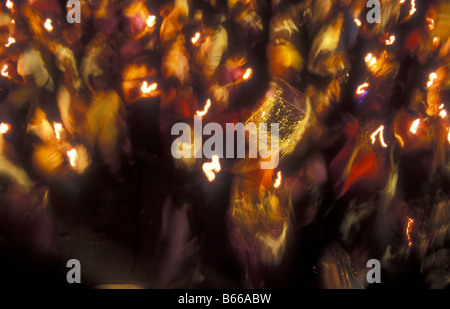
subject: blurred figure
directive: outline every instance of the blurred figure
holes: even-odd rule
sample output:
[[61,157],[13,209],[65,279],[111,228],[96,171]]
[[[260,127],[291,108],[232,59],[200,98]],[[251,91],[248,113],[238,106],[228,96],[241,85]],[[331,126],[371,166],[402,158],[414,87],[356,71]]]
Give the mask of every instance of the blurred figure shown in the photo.
[[109,170],[119,181],[123,180],[120,175],[121,167],[121,155],[126,155],[129,160],[131,157],[131,146],[128,134],[126,120],[126,112],[122,100],[116,92],[112,89],[105,76],[94,77],[91,88],[92,94],[92,101],[88,108],[85,122],[83,126],[83,137],[91,153],[98,151],[101,159],[107,166]]
[[181,85],[185,85],[190,82],[190,56],[185,47],[185,38],[182,34],[178,34],[174,40],[166,50],[163,55],[161,67],[161,72],[166,80],[173,76],[178,79]]
[[60,114],[60,116],[65,128],[73,137],[77,134],[78,126],[80,120],[74,112],[78,109],[80,114],[84,115],[86,111],[86,107],[83,101],[83,97],[80,93],[84,87],[80,76],[76,59],[71,49],[58,42],[48,42],[50,51],[55,55],[57,67],[63,75],[59,87],[57,95],[57,102]]
[[162,212],[162,223],[157,255],[158,279],[158,288],[182,288],[193,284],[202,282],[204,278],[199,271],[197,257],[199,249],[196,238],[193,237],[190,226],[189,213],[191,210],[191,206],[185,202],[181,207],[177,207],[172,200],[172,196],[168,196],[165,201]]

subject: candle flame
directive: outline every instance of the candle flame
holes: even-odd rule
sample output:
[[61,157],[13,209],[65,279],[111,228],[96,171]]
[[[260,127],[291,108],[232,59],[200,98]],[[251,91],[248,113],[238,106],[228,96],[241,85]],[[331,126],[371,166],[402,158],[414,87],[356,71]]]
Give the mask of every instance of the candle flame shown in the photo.
[[60,123],[55,123],[54,126],[55,135],[57,140],[60,140],[61,138],[61,132],[63,128],[62,129],[62,124]]
[[1,75],[5,77],[9,77],[7,76],[9,75],[7,71],[8,67],[9,66],[5,64],[1,72]]
[[379,135],[380,141],[381,146],[385,148],[389,146],[385,143],[383,136],[384,128],[384,126],[382,125],[374,132],[373,132],[371,136],[372,144],[375,144],[376,140],[376,136]]
[[367,89],[370,85],[369,83],[365,83],[359,86],[358,87],[356,91],[356,95],[360,97],[365,95],[367,93]]
[[72,167],[75,167],[76,165],[76,159],[78,155],[78,153],[76,149],[73,149],[69,151],[68,150],[67,154],[69,158],[69,162]]
[[205,107],[203,111],[197,111],[197,115],[201,117],[205,116],[208,112],[210,107],[211,107],[211,101],[209,98],[206,103]]
[[8,43],[4,45],[6,46],[4,47],[9,47],[13,44],[17,42],[16,41],[13,37],[9,37],[8,39]]
[[396,38],[394,35],[391,35],[385,42],[386,45],[391,45],[395,42]]
[[212,158],[212,162],[208,162],[203,164],[202,168],[205,174],[209,181],[209,182],[213,182],[214,181],[216,176],[215,173],[219,173],[221,170],[221,166],[219,160],[219,156],[217,155],[213,155]]
[[196,32],[198,33],[195,33],[195,36],[191,38],[191,42],[194,44],[198,43],[197,42],[200,38],[200,32]]
[[274,184],[274,188],[279,188],[281,184],[282,178],[282,174],[280,170],[277,174],[277,179],[276,179]]
[[356,23],[357,27],[360,27],[362,23],[361,22],[359,19],[355,18],[354,21]]
[[152,15],[148,16],[148,17],[146,21],[147,25],[147,27],[151,28],[152,27],[156,24],[156,16]]
[[0,134],[5,134],[10,130],[11,126],[9,124],[5,123],[1,123],[0,126]]
[[142,85],[141,90],[144,95],[148,95],[149,94],[157,89],[157,85],[158,84],[154,83],[149,86],[147,82],[145,80]]
[[409,217],[408,218],[407,226],[406,231],[406,233],[408,241],[408,246],[412,246],[412,241],[410,235],[410,234],[412,231],[413,226],[414,222],[414,219]]
[[5,5],[8,9],[12,10],[12,9],[14,5],[12,1],[8,0],[7,0]]
[[246,80],[247,80],[251,77],[253,72],[251,68],[248,68],[243,76],[243,79]]
[[432,86],[434,83],[435,79],[437,79],[437,74],[434,72],[432,72],[429,76],[429,80],[427,84],[427,86],[428,88]]
[[408,15],[412,16],[417,10],[415,6],[415,0],[411,0],[411,7],[410,14]]
[[420,119],[416,119],[412,124],[410,129],[410,133],[411,132],[414,134],[416,134],[421,120]]
[[45,23],[44,24],[45,29],[49,32],[52,32],[53,31],[52,20],[50,19],[46,19]]
[[377,62],[377,58],[371,53],[368,53],[365,58],[366,65],[370,68],[368,69],[375,69],[375,66]]

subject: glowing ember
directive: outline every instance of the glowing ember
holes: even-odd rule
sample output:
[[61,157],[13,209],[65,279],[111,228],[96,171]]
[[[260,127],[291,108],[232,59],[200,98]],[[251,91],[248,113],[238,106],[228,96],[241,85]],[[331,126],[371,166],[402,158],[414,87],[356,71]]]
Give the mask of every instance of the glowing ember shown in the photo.
[[428,88],[432,86],[434,83],[434,82],[437,78],[437,74],[434,72],[429,75],[429,80],[427,84],[427,86]]
[[5,134],[10,130],[11,126],[9,124],[5,123],[1,123],[0,126],[0,134]]
[[385,42],[386,45],[391,45],[395,42],[396,38],[394,35],[391,35]]
[[146,23],[147,23],[147,27],[151,28],[152,27],[156,24],[156,16],[151,15],[147,18]]
[[372,144],[375,144],[376,140],[376,136],[379,135],[380,139],[380,142],[381,146],[385,148],[389,146],[385,143],[383,136],[384,128],[384,127],[382,124],[371,136]]
[[200,38],[200,34],[198,31],[196,34],[195,32],[195,36],[191,38],[191,42],[194,44],[198,43],[197,42]]
[[52,20],[50,19],[46,19],[45,23],[44,24],[45,29],[49,32],[52,32],[53,31]]
[[440,117],[444,119],[446,118],[447,114],[446,110],[441,110],[439,114]]
[[7,76],[9,75],[7,71],[8,67],[9,66],[5,64],[1,72],[1,75],[5,77],[9,77]]
[[413,123],[410,129],[410,133],[411,132],[414,134],[416,134],[420,123],[420,119],[416,119]]
[[354,21],[358,27],[360,27],[362,23],[361,22],[359,19],[355,18]]
[[67,154],[69,158],[69,162],[72,167],[75,167],[76,165],[76,159],[78,155],[77,150],[75,149],[73,149],[69,151],[68,150]]
[[8,43],[4,45],[6,46],[4,47],[8,47],[17,42],[16,41],[14,38],[10,37],[8,39]]
[[410,14],[408,15],[412,16],[417,10],[415,6],[415,0],[412,0],[411,3],[411,7],[412,5],[410,12]]
[[147,82],[145,80],[142,85],[141,90],[144,95],[148,95],[149,94],[157,89],[157,85],[158,84],[154,83],[149,86]]
[[243,76],[243,79],[246,80],[247,80],[252,76],[252,72],[253,72],[251,68],[249,68],[249,70],[248,68]]
[[12,9],[14,5],[13,2],[12,2],[9,0],[7,0],[5,4],[6,7],[11,10]]
[[408,218],[408,222],[407,224],[406,233],[408,241],[408,246],[412,246],[412,241],[410,235],[410,234],[412,231],[413,226],[414,222],[414,219],[413,219],[409,217]]
[[277,174],[277,179],[276,179],[274,184],[274,188],[279,188],[281,184],[282,178],[282,174],[280,170]]
[[360,97],[364,96],[367,92],[367,88],[371,85],[369,83],[365,83],[359,86],[358,87],[356,91],[356,95],[359,97]]
[[203,111],[197,111],[197,115],[201,117],[205,116],[208,112],[210,107],[211,107],[211,101],[209,98],[206,103],[205,107]]
[[221,168],[218,155],[213,155],[212,158],[212,162],[203,164],[202,168],[205,174],[209,181],[209,182],[213,182],[214,181],[216,176],[215,173],[219,173],[221,169]]
[[61,136],[61,131],[63,130],[62,125],[61,123],[55,123],[54,126],[55,135],[57,140],[60,140]]

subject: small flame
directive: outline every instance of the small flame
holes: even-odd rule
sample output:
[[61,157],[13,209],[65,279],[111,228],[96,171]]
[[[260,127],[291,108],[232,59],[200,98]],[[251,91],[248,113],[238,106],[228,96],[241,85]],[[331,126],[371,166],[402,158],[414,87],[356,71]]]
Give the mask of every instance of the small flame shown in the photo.
[[358,87],[356,91],[356,95],[359,97],[360,97],[364,96],[367,92],[367,88],[371,85],[369,83],[365,83],[359,86]]
[[15,24],[15,20],[14,19],[10,21],[12,22],[10,23]]
[[447,138],[447,139],[450,145],[450,128],[448,128],[449,132]]
[[441,110],[439,114],[439,116],[443,119],[445,119],[447,115],[447,114],[446,110]]
[[149,94],[157,89],[157,83],[154,83],[149,86],[147,82],[145,80],[142,85],[141,90],[144,95],[148,95]]
[[6,46],[4,47],[8,47],[7,48],[11,46],[12,44],[16,43],[16,41],[13,37],[9,37],[8,39],[8,43],[4,45]]
[[6,5],[7,8],[11,10],[12,10],[14,5],[12,1],[8,0],[7,0],[5,5]]
[[406,0],[400,0],[399,2],[400,4],[404,4]]
[[55,123],[54,126],[55,135],[57,140],[60,140],[61,138],[61,132],[63,128],[62,129],[62,124],[60,123]]
[[251,77],[253,72],[251,68],[248,68],[243,76],[243,79],[246,80],[247,80]]
[[437,48],[439,46],[440,42],[440,37],[434,37],[433,40],[433,48]]
[[200,38],[200,32],[196,32],[198,33],[195,33],[195,36],[191,38],[191,42],[194,44],[198,43],[197,42]]
[[221,170],[221,166],[219,160],[219,156],[217,155],[213,155],[212,158],[212,162],[209,163],[209,162],[203,164],[202,168],[205,174],[209,181],[209,182],[213,182],[214,181],[216,176],[215,173],[219,173]]
[[75,167],[76,165],[76,158],[77,160],[78,153],[76,149],[73,149],[69,151],[68,150],[67,154],[69,158],[69,162],[72,167]]
[[366,55],[365,60],[366,64],[370,69],[374,69],[374,65],[375,66],[377,62],[377,58],[372,55],[374,54],[370,53]]
[[274,188],[279,188],[281,184],[282,178],[282,174],[280,170],[277,174],[277,179],[276,179],[274,184]]
[[440,110],[444,109],[445,106],[443,102],[439,107],[439,111]]
[[385,42],[386,45],[391,45],[395,42],[396,38],[394,35],[391,35]]
[[151,28],[152,27],[156,24],[156,16],[152,15],[148,16],[148,17],[146,21],[147,27]]
[[5,123],[1,123],[0,126],[0,134],[5,134],[10,130],[11,126],[9,124]]
[[410,234],[412,231],[413,226],[414,222],[414,219],[409,217],[408,218],[407,226],[406,231],[406,233],[408,241],[408,246],[412,246],[412,241],[410,235]]
[[52,32],[53,31],[52,20],[50,19],[46,19],[45,23],[44,24],[45,29],[49,32]]
[[417,10],[415,6],[415,0],[411,0],[411,7],[410,14],[408,15],[412,16]]
[[416,119],[412,124],[410,129],[410,133],[411,132],[414,134],[416,134],[421,120],[420,119]]
[[5,64],[1,72],[1,75],[5,77],[8,77],[9,75],[7,71],[8,67],[9,66]]
[[356,18],[354,20],[355,24],[356,22],[357,27],[360,27],[362,24],[360,20]]
[[209,98],[206,103],[205,107],[203,111],[197,111],[197,115],[201,117],[205,116],[208,112],[210,107],[211,107],[211,101]]
[[384,128],[384,127],[382,124],[371,136],[372,144],[375,144],[376,140],[376,136],[379,135],[380,139],[380,142],[381,146],[385,148],[389,146],[385,143],[383,136]]
[[435,26],[435,23],[434,19],[430,18],[427,17],[426,19],[428,26],[428,30],[430,31],[434,30]]
[[427,86],[428,88],[432,86],[434,83],[434,82],[437,78],[437,74],[434,72],[432,72],[429,76],[429,80],[427,84]]

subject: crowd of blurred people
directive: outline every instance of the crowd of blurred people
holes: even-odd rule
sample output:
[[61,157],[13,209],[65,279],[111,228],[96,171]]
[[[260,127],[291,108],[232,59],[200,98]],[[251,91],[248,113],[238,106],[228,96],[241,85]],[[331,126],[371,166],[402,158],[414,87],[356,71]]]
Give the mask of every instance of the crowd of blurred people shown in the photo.
[[[81,23],[68,23],[66,2],[54,0],[8,1],[1,2],[0,23],[0,124],[0,175],[6,182],[1,198],[4,221],[27,223],[19,209],[27,209],[47,223],[35,227],[35,246],[42,251],[56,242],[50,216],[47,211],[49,183],[68,174],[82,174],[93,165],[102,163],[119,183],[125,181],[123,169],[133,164],[143,149],[132,141],[147,139],[130,129],[130,109],[139,104],[158,104],[157,115],[148,115],[148,119],[157,119],[158,153],[163,164],[173,164],[170,151],[172,125],[177,122],[193,123],[195,113],[203,108],[208,98],[213,102],[207,118],[220,123],[246,121],[270,88],[270,82],[281,79],[308,97],[314,117],[308,117],[307,130],[292,157],[295,162],[282,163],[284,185],[289,197],[284,199],[269,190],[277,171],[261,172],[237,193],[230,217],[230,235],[248,287],[264,287],[264,267],[279,264],[295,230],[310,226],[318,216],[333,213],[344,222],[339,227],[339,240],[327,245],[318,263],[321,268],[320,287],[363,287],[365,260],[384,257],[390,266],[406,249],[391,245],[404,231],[406,207],[396,179],[420,175],[426,182],[401,184],[414,190],[428,186],[439,172],[446,169],[448,141],[444,125],[436,124],[443,116],[450,44],[448,33],[449,5],[440,1],[418,2],[414,12],[413,1],[381,1],[381,24],[368,24],[365,17],[369,9],[363,0],[324,1],[202,0],[147,1],[141,0],[79,0]],[[178,251],[193,246],[189,238],[188,206],[184,200],[174,209],[168,196],[163,213],[165,223],[161,236],[170,244],[166,268],[170,272],[161,275],[164,285],[170,286],[171,276],[176,277]],[[369,248],[359,237],[364,220],[372,220],[393,231],[373,236],[379,228],[369,226],[369,234],[376,243]],[[391,152],[381,152],[371,135],[382,123]],[[419,161],[427,171],[416,174],[401,164],[414,164],[411,155],[425,154],[429,161]],[[430,130],[417,141],[408,128],[416,117]],[[445,286],[444,277],[431,273],[430,285]],[[429,89],[419,86],[432,70],[436,72]],[[262,195],[262,190],[269,194],[250,207],[252,193]],[[367,82],[368,92],[355,95],[356,86]],[[396,34],[396,45],[387,44],[391,32]],[[442,210],[443,200],[436,205],[448,219],[448,210]],[[389,219],[388,207],[399,217]],[[427,241],[423,259],[429,256]],[[249,209],[261,205],[256,214]],[[344,205],[336,210],[335,201]],[[244,163],[240,171],[249,169]]]

